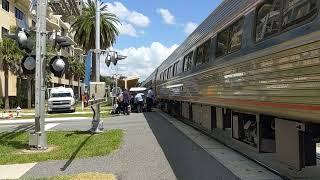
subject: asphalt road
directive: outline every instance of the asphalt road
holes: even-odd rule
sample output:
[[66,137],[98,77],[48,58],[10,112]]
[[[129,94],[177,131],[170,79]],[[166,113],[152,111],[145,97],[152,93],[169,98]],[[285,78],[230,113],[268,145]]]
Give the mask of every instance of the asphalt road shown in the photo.
[[[125,133],[124,142],[120,149],[108,156],[97,157],[73,160],[65,170],[60,169],[66,165],[67,160],[50,161],[39,163],[26,173],[22,178],[53,176],[67,174],[73,174],[83,172],[98,172],[113,173],[120,179],[144,180],[163,179],[177,179],[190,180],[199,179],[204,180],[209,179],[211,180],[238,179],[232,172],[227,169],[200,147],[184,135],[171,124],[157,113],[153,113],[137,114],[132,114],[129,116],[121,116],[109,118],[103,122],[106,129],[123,129]],[[50,130],[89,130],[91,121],[73,121],[71,122],[64,122],[55,124]],[[0,127],[0,131],[26,127],[27,125],[20,126]],[[33,129],[30,125],[26,128]]]

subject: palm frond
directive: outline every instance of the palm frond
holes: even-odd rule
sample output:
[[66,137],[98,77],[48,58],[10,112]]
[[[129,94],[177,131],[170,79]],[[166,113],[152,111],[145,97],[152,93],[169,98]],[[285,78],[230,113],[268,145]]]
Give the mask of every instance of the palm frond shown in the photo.
[[[95,23],[95,19],[96,3],[92,0],[88,0],[87,3],[83,9],[83,14],[75,19],[74,23],[71,26],[73,32],[75,32],[75,39],[76,43],[82,47],[86,51],[90,50],[95,48],[95,30],[96,26]],[[116,15],[111,13],[105,13],[100,16],[100,18],[101,46],[103,48],[108,48],[113,45],[116,41],[116,39],[119,34],[119,30],[117,28],[120,23],[121,25],[120,21]],[[107,11],[107,5],[100,3],[101,11]]]

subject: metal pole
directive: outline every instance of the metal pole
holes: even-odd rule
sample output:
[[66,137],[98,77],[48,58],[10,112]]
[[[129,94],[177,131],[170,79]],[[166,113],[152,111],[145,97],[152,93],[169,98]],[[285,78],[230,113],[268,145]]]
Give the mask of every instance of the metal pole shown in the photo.
[[96,29],[95,44],[96,48],[94,49],[98,50],[96,52],[96,82],[100,82],[100,1],[98,0],[96,0]]
[[115,78],[116,82],[115,80],[116,91],[116,94],[118,94],[118,75],[117,73]]
[[[95,50],[96,60],[96,69],[95,80],[96,82],[100,82],[100,43],[100,1],[98,0],[96,0],[96,31],[95,42],[95,46],[96,52]],[[103,128],[103,124],[100,120],[100,104],[97,104],[96,107],[96,112],[95,119],[93,119],[93,124],[92,131],[96,132],[100,132]]]
[[45,73],[45,67],[46,43],[46,20],[47,4],[47,0],[37,0],[37,20],[36,29],[37,29],[36,36],[36,63],[35,86],[35,133],[31,135],[29,144],[35,148],[40,149],[47,149],[47,142],[45,130],[44,114],[45,108],[44,110],[45,104],[45,85],[44,81]]

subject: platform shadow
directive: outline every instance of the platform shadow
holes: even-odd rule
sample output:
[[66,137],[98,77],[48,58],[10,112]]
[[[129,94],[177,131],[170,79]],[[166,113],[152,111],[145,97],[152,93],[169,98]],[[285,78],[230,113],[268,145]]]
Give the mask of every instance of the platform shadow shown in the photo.
[[238,179],[232,172],[227,169],[205,151],[201,147],[196,144],[185,135],[174,127],[174,126],[156,112],[146,112],[144,116],[157,141],[165,155],[177,179],[190,180],[198,179],[205,180],[210,180],[215,179],[219,180],[230,179]]

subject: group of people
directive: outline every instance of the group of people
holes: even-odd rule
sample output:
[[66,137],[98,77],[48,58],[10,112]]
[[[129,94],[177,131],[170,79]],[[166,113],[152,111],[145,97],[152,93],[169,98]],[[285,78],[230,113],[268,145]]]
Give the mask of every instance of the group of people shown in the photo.
[[120,111],[122,111],[124,115],[125,114],[129,115],[130,114],[130,110],[128,108],[129,105],[131,100],[131,96],[127,90],[125,89],[123,89],[123,91],[117,95],[117,104],[118,106],[116,112],[117,114]]
[[[152,88],[150,88],[147,92],[146,94],[142,92],[134,92],[130,93],[127,89],[123,89],[121,93],[118,94],[116,98],[117,102],[117,105],[115,113],[119,114],[122,110],[123,114],[126,114],[128,115],[131,114],[129,113],[134,111],[140,113],[146,110],[147,112],[151,112],[151,109],[154,103],[155,96],[154,95]],[[145,105],[146,103],[146,107],[145,109]]]

